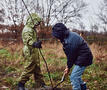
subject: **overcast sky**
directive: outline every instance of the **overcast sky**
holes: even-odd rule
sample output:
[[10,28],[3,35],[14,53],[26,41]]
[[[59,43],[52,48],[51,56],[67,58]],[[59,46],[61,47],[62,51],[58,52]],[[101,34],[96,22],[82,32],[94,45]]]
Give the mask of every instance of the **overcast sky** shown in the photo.
[[102,0],[83,0],[85,1],[89,4],[87,9],[88,11],[88,12],[84,14],[83,19],[84,23],[87,27],[88,30],[89,28],[90,23],[93,24],[96,22],[98,22],[98,20],[96,16],[95,15],[97,12],[98,14],[98,8]]
[[[102,1],[104,0],[84,0],[88,5],[87,9],[86,7],[87,11],[87,12],[84,13],[83,16],[82,20],[86,26],[86,30],[89,30],[90,23],[93,24],[96,22],[98,22],[98,20],[95,15],[98,11],[98,8],[101,2]],[[1,0],[0,0],[1,3],[3,1]]]

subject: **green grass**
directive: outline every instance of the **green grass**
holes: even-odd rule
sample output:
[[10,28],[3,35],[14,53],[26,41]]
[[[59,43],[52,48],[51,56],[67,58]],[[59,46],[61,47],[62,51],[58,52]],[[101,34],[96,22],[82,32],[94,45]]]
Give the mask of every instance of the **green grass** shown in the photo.
[[[100,68],[103,67],[104,63],[102,65],[98,64],[93,64],[89,67],[87,68],[84,74],[83,79],[87,81],[88,83],[87,82],[88,87],[92,90],[107,90],[107,85],[106,87],[107,81],[106,77],[107,79],[107,72]],[[101,62],[100,61],[100,63],[101,63]]]
[[6,57],[4,58],[10,58],[11,56],[10,52],[9,51],[5,49],[1,49],[0,52],[0,57],[2,58]]
[[[23,71],[24,63],[23,58],[20,53],[21,52],[14,52],[12,55],[11,52],[5,49],[1,49],[0,52],[0,89],[2,86],[6,86],[10,88],[15,88],[18,82],[19,77],[22,71]],[[90,90],[107,90],[107,60],[102,61],[97,63],[95,58],[94,61],[92,65],[88,67],[87,68],[84,73],[83,78],[83,80],[87,82],[87,85]],[[60,81],[63,74],[63,71],[66,65],[66,57],[61,57],[57,58],[55,53],[49,53],[48,55],[47,52],[53,51],[50,49],[45,49],[44,48],[43,53],[47,54],[46,60],[47,61],[50,72],[54,85],[54,86]],[[47,71],[46,72],[46,67],[43,66],[45,66],[44,62],[41,57],[41,67],[43,70],[44,79],[47,85],[50,85],[50,83]],[[31,88],[34,87],[35,83],[33,79],[33,78],[28,82],[27,82],[26,86]],[[67,76],[64,82],[63,84],[62,82],[62,85],[66,84],[70,84],[69,76]],[[5,61],[7,62],[4,62]]]

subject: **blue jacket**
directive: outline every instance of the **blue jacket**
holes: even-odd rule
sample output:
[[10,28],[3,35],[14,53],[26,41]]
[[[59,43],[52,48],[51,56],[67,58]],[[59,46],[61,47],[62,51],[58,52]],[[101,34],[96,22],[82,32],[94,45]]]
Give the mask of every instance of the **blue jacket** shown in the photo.
[[89,47],[85,41],[81,36],[74,32],[70,32],[69,30],[69,33],[67,37],[65,38],[64,39],[62,43],[63,45],[63,49],[67,57],[67,64],[68,68],[71,68],[73,64],[81,66],[87,66],[92,64],[92,61],[93,57],[91,51]]
[[68,28],[62,23],[59,23],[55,24],[52,28],[52,35],[60,40],[63,45],[63,48],[65,53],[67,57],[67,64],[68,68],[71,68],[73,64],[75,64],[81,66],[87,66],[92,64],[92,61],[93,57],[90,49],[84,39],[76,33],[74,32],[70,32]]

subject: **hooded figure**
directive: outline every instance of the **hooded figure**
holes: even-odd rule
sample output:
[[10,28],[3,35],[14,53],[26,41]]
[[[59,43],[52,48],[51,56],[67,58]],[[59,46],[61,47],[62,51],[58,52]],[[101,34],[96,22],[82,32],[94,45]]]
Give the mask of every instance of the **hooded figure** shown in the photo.
[[68,37],[69,31],[64,24],[60,23],[57,23],[57,25],[56,23],[54,27],[53,25],[52,31],[53,29],[52,35],[57,38],[58,38],[62,43],[65,37],[66,39],[67,35]]
[[68,74],[73,65],[75,65],[71,75],[70,77],[71,83],[73,86],[73,90],[86,90],[86,83],[84,83],[81,78],[81,77],[86,67],[92,64],[92,61],[93,57],[91,51],[88,45],[84,39],[76,33],[75,32],[71,32],[71,31],[67,29],[65,25],[61,23],[58,23],[54,25],[52,29],[52,35],[58,39],[60,40],[63,45],[63,49],[67,57],[67,65],[65,70],[64,71],[65,74]]
[[[24,65],[24,71],[23,71],[21,76],[20,79],[19,83],[18,84],[18,89],[21,90],[25,90],[24,87],[25,84],[29,79],[33,74],[34,76],[34,77],[36,85],[37,88],[42,86],[46,84],[44,83],[42,73],[41,75],[40,64],[39,53],[37,48],[41,48],[41,42],[39,42],[39,47],[38,44],[36,36],[36,33],[34,29],[36,25],[37,26],[40,24],[41,20],[41,19],[37,14],[33,13],[33,15],[32,13],[30,18],[30,15],[27,19],[26,25],[25,26],[22,32],[22,39],[24,44],[23,51],[25,61],[24,63],[25,67]],[[32,20],[31,18],[32,16]]]

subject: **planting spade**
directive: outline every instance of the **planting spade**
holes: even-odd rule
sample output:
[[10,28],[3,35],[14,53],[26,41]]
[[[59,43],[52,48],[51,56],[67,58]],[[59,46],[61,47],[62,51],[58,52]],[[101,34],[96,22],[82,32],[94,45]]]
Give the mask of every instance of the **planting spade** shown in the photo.
[[61,80],[53,89],[54,90],[56,87],[57,89],[57,85],[58,87],[65,79],[65,73],[64,73]]

